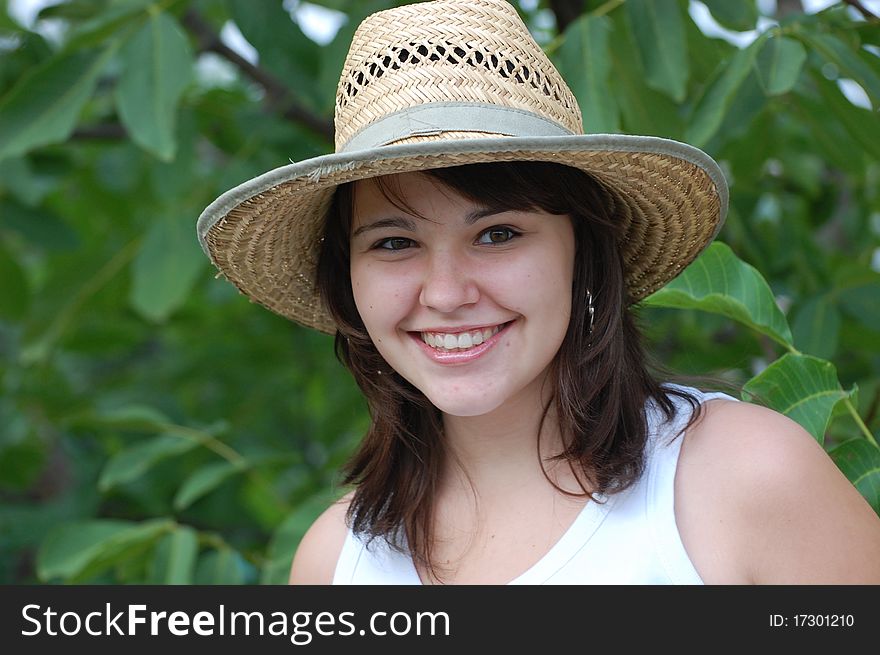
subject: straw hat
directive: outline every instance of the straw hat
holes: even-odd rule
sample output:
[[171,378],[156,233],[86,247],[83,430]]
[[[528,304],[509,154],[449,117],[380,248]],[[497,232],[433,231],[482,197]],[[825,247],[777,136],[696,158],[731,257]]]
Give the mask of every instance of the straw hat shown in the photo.
[[583,134],[581,113],[573,93],[529,33],[513,7],[504,0],[438,0],[386,10],[367,17],[356,31],[338,84],[335,112],[335,153],[284,166],[242,184],[220,196],[200,216],[197,229],[201,245],[221,273],[252,300],[300,324],[333,334],[336,327],[313,287],[324,218],[338,184],[377,176],[483,162],[510,161],[555,162],[587,171],[606,188],[622,227],[621,249],[629,292],[635,302],[661,287],[697,257],[719,231],[727,209],[727,185],[717,164],[698,148],[666,139],[627,135]]

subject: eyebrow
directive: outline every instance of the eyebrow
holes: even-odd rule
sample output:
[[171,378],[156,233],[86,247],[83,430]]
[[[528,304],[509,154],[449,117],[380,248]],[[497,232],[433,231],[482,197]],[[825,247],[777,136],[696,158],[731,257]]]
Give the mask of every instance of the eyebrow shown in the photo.
[[[406,230],[411,232],[415,231],[415,222],[411,219],[400,216],[396,216],[381,219],[359,227],[353,232],[351,238],[353,239],[369,231],[384,228],[396,228]],[[464,221],[465,225],[471,225],[483,218],[505,212],[510,210],[507,208],[497,207],[495,208],[486,208],[474,210],[465,216]]]

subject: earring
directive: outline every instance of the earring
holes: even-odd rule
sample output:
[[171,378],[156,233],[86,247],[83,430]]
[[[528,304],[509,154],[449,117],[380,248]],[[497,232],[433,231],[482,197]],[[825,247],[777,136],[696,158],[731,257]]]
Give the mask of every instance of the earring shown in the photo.
[[593,303],[593,297],[591,291],[587,289],[587,310],[589,317],[589,336],[591,337],[593,332],[594,320],[595,309]]

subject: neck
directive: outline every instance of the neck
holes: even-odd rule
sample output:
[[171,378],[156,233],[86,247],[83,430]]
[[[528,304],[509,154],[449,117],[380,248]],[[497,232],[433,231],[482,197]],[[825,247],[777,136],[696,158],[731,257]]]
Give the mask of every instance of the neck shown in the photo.
[[[571,473],[566,462],[550,462],[545,460],[563,450],[564,444],[554,406],[552,384],[543,384],[547,374],[491,412],[483,415],[462,417],[444,414],[443,421],[445,442],[448,452],[444,478],[450,486],[448,490],[473,488],[484,499],[509,495],[512,489],[524,491],[548,484],[541,465],[553,481],[565,489],[580,492],[576,482],[572,486]],[[549,407],[542,425],[541,420],[545,407]],[[540,427],[540,446],[538,440]]]

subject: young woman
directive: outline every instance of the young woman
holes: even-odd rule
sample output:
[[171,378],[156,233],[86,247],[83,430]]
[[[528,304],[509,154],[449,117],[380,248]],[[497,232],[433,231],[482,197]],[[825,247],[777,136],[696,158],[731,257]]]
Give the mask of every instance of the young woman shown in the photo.
[[303,538],[291,567],[291,583],[879,583],[880,520],[809,434],[780,414],[724,396],[657,382],[648,371],[628,306],[666,283],[699,254],[719,230],[727,206],[726,184],[716,164],[698,149],[661,139],[583,134],[577,102],[504,0],[440,0],[382,12],[366,19],[355,35],[336,98],[337,153],[273,171],[223,195],[200,218],[203,247],[223,273],[250,297],[292,320],[336,335],[336,350],[368,399],[373,424],[345,471],[353,490],[323,513]]

